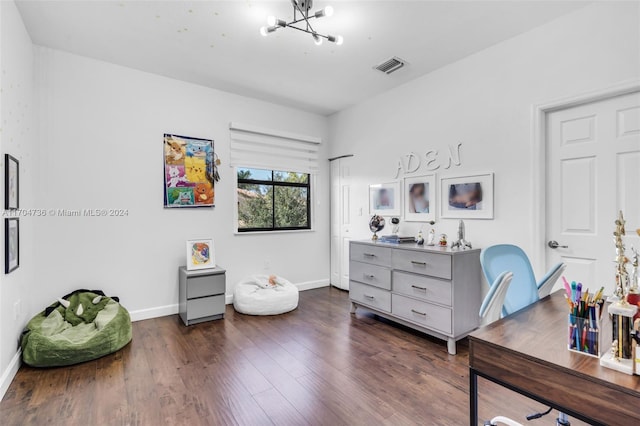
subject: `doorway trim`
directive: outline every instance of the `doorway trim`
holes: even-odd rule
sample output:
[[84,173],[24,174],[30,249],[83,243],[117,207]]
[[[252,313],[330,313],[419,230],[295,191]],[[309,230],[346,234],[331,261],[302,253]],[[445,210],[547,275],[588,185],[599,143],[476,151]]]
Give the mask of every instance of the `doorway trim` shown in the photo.
[[532,106],[532,142],[531,147],[532,169],[532,193],[533,209],[531,231],[533,246],[532,255],[532,262],[536,270],[542,274],[546,271],[545,267],[546,209],[546,197],[545,193],[547,172],[546,167],[546,154],[547,142],[546,138],[547,114],[559,110],[616,97],[640,91],[640,79],[633,79],[623,81],[614,85],[604,88],[568,97],[561,98]]

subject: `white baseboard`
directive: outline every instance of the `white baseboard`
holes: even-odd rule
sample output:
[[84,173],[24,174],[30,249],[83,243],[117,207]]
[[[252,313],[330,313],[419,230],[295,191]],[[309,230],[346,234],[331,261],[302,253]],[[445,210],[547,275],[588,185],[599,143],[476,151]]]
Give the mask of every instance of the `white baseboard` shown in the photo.
[[[178,304],[169,305],[132,311],[130,311],[131,321],[138,321],[160,317],[177,314],[178,312]],[[327,287],[331,284],[329,279],[322,279],[324,280],[309,281],[295,284],[301,292],[302,291],[309,290],[318,288]],[[226,294],[224,303],[229,304],[233,304],[233,295]]]
[[0,401],[2,400],[12,381],[20,367],[21,363],[21,349],[19,349],[14,356],[6,369],[2,374],[0,378]]
[[172,304],[174,305],[169,305],[150,308],[132,311],[130,311],[130,316],[132,321],[138,321],[160,317],[166,316],[173,315],[178,313],[178,304]]
[[296,285],[300,291],[302,291],[314,289],[318,288],[327,287],[331,284],[329,279],[324,279],[322,280],[310,281],[306,282],[298,283]]

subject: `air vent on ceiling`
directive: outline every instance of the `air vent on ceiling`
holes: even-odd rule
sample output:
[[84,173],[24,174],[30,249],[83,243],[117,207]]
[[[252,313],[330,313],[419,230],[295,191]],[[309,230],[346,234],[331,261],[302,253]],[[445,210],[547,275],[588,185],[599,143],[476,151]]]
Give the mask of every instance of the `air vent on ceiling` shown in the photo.
[[387,74],[390,74],[396,71],[405,66],[406,62],[398,57],[393,57],[385,61],[374,67],[374,69],[378,70]]

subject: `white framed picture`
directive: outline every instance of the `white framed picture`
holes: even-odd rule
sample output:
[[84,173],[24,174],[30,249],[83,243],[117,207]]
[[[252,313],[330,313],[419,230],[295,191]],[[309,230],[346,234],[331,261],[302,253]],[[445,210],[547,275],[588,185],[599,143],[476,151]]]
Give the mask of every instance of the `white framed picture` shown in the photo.
[[400,186],[399,182],[387,183],[370,185],[369,190],[370,212],[371,215],[389,216],[401,216],[401,201]]
[[216,266],[213,239],[194,239],[192,240],[187,240],[186,245],[186,250],[187,270],[193,270],[213,268]]
[[436,215],[436,176],[433,174],[429,175],[404,178],[404,215],[405,221],[427,222],[431,221],[435,221]]
[[494,219],[494,173],[485,173],[474,175],[440,178],[440,185],[441,190],[440,214],[440,218],[473,219]]

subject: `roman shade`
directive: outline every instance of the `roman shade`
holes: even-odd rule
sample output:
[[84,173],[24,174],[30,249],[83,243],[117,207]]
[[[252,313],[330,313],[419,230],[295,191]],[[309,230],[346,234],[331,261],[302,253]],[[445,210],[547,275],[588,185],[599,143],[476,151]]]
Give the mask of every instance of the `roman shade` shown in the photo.
[[230,122],[230,165],[236,167],[244,167],[296,172],[301,173],[317,173],[319,166],[319,151],[321,138],[296,134],[232,122]]

